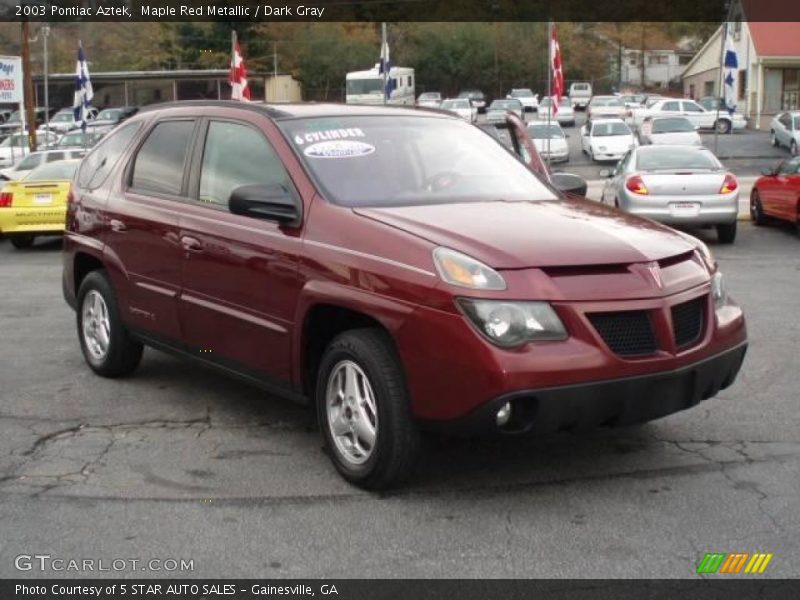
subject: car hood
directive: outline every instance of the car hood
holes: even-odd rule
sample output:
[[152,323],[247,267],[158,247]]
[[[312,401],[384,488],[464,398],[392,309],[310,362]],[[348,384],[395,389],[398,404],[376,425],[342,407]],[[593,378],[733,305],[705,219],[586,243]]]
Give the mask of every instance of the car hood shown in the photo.
[[469,255],[495,268],[508,269],[586,265],[625,264],[654,261],[692,251],[695,247],[674,231],[651,221],[632,216],[594,202],[582,200],[556,201],[494,202],[469,202],[418,206],[353,209],[356,214],[405,231],[437,245],[449,247]]
[[[566,139],[562,138],[554,138],[549,140],[550,144],[550,151],[553,152],[563,151],[568,149]],[[533,139],[534,143],[537,149],[540,153],[547,150],[547,139]]]
[[602,137],[594,136],[589,139],[592,146],[599,147],[614,148],[612,149],[625,150],[635,143],[631,135],[621,135],[619,136],[604,136]]

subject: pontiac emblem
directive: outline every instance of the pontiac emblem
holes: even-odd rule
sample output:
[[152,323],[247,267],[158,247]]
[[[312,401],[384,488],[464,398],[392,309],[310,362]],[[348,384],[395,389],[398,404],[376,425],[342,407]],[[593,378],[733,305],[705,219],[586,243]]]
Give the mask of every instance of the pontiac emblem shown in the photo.
[[660,268],[657,262],[652,262],[647,265],[647,269],[656,285],[658,288],[662,288],[663,285]]

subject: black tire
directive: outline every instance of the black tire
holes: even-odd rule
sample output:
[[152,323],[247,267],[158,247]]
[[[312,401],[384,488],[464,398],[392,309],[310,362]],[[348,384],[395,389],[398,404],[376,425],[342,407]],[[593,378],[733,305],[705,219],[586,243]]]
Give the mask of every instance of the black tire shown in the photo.
[[[105,271],[101,269],[93,271],[86,276],[80,285],[77,297],[77,330],[82,352],[87,363],[94,372],[104,377],[113,378],[125,376],[133,372],[138,366],[141,360],[143,351],[143,345],[131,339],[120,318],[116,298]],[[97,292],[102,298],[107,309],[109,326],[109,341],[107,350],[104,356],[99,358],[93,355],[88,348],[84,333],[83,323],[84,317],[84,302],[89,292]]]
[[[388,335],[379,329],[358,329],[342,333],[333,340],[324,352],[317,375],[316,400],[318,419],[328,453],[335,467],[348,482],[366,489],[381,490],[396,486],[411,474],[420,446],[420,434],[411,416],[409,397],[400,360]],[[329,422],[327,408],[327,391],[329,380],[335,369],[343,361],[352,361],[363,371],[373,392],[377,411],[377,422],[375,442],[368,458],[363,464],[355,464],[344,456],[335,443]]]
[[17,234],[10,237],[11,242],[15,249],[26,249],[32,247],[35,239],[35,236],[31,234]]
[[770,132],[771,138],[771,143],[773,147],[778,147],[779,143],[774,131],[775,130],[771,130]]
[[762,205],[760,199],[760,195],[757,189],[753,189],[751,193],[750,208],[751,219],[754,224],[758,226],[765,225],[767,220],[764,214]]
[[737,222],[735,221],[729,224],[717,225],[717,233],[719,242],[723,244],[730,244],[734,242],[736,237],[737,229]]
[[798,147],[797,142],[793,140],[791,143],[790,148],[790,153],[793,157],[798,155]]
[[730,131],[731,127],[731,122],[726,119],[719,119],[715,124],[716,131],[721,134],[726,134]]

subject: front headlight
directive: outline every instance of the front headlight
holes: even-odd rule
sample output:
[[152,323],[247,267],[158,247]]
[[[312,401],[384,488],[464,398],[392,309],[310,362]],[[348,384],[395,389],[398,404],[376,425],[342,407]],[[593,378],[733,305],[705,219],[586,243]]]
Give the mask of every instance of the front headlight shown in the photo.
[[706,244],[698,238],[679,230],[674,231],[694,246],[696,251],[700,256],[709,273],[713,273],[717,267],[716,262],[711,252]]
[[456,300],[461,309],[481,334],[498,346],[507,347],[519,346],[527,342],[563,340],[567,338],[567,333],[560,319],[550,304],[546,302],[533,302],[490,300],[460,298]]
[[439,275],[445,282],[458,286],[472,289],[489,290],[506,290],[506,284],[502,276],[490,267],[466,255],[451,249],[443,247],[438,247],[433,252],[433,259]]
[[711,280],[712,294],[712,298],[714,302],[715,309],[718,310],[726,305],[728,301],[727,287],[721,272],[717,271],[713,276]]

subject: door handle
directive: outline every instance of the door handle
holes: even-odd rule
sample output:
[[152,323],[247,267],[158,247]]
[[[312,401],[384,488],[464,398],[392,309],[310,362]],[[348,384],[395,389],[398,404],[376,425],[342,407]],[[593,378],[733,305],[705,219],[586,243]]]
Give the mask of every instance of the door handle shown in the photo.
[[125,223],[119,220],[115,219],[111,219],[109,223],[111,229],[115,232],[124,232],[128,229]]
[[198,253],[203,251],[203,245],[201,241],[196,238],[189,236],[183,236],[179,239],[181,240],[181,244],[186,251]]

